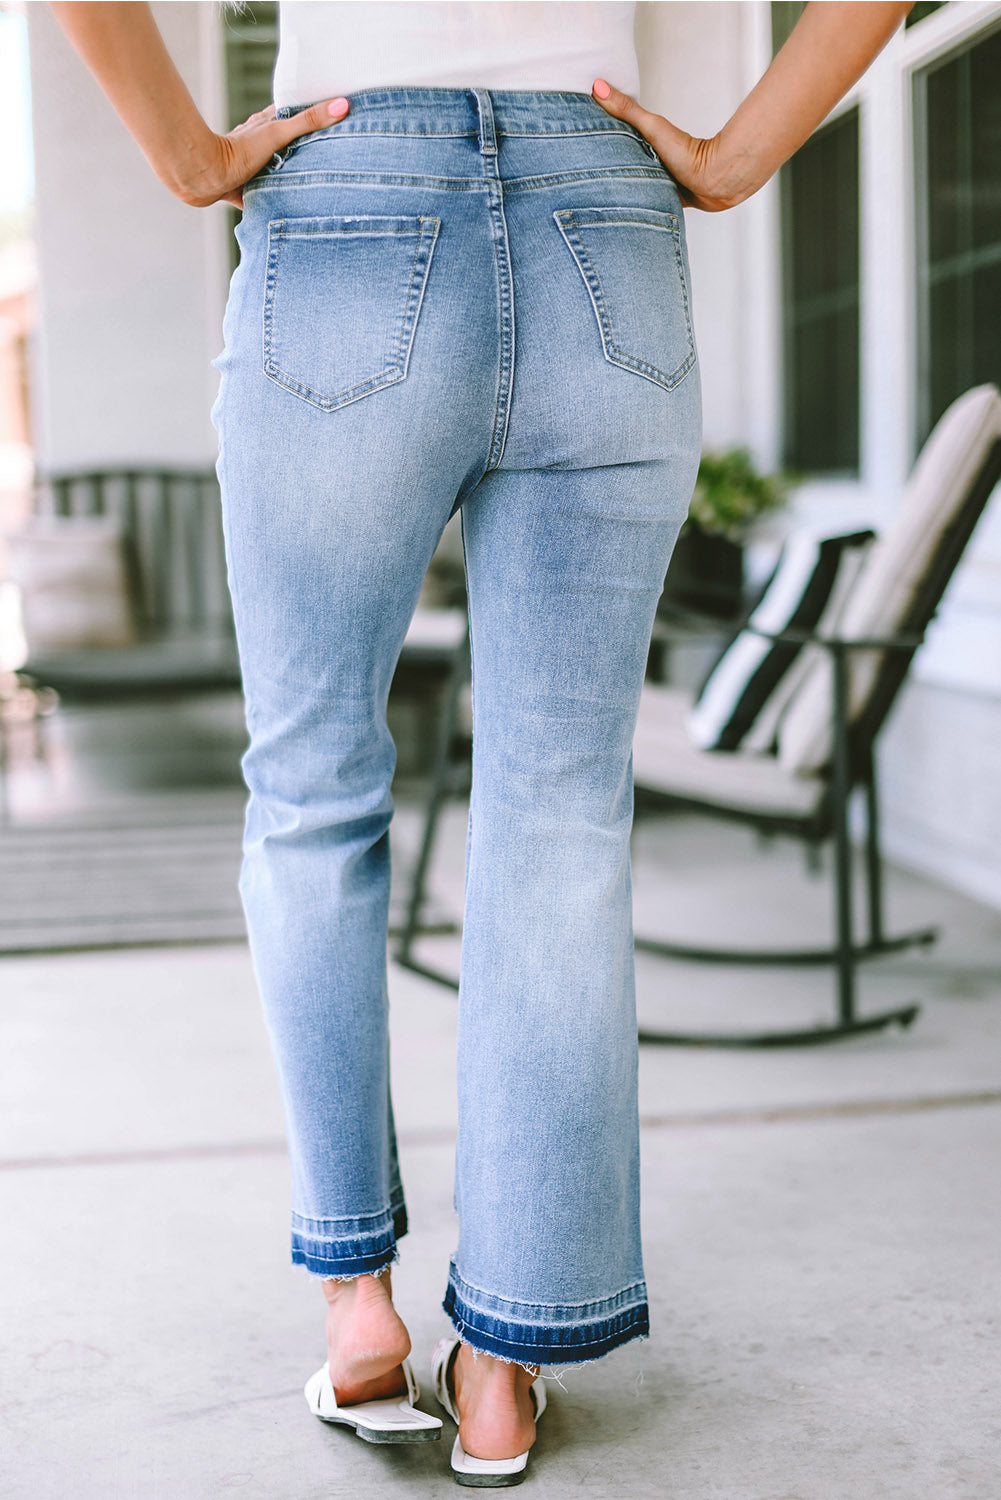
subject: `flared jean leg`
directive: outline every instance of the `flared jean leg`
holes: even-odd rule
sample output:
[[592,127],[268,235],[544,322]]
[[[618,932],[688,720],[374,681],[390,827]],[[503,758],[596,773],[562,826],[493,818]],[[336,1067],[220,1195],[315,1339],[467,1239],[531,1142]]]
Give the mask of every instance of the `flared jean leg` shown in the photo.
[[[292,1259],[318,1275],[347,1276],[376,1271],[392,1261],[407,1224],[389,1098],[388,1013],[386,953],[390,868],[388,835],[394,750],[385,722],[384,665],[362,650],[347,664],[353,642],[342,618],[325,630],[323,608],[314,607],[312,627],[282,642],[273,612],[262,611],[270,643],[250,645],[258,627],[246,618],[240,621],[241,650],[246,661],[249,745],[243,761],[249,792],[240,883],[254,965],[283,1098],[292,1170]],[[264,675],[262,655],[280,653],[280,670]],[[345,675],[371,679],[355,693],[345,689]]]
[[[237,402],[231,389],[218,412],[227,553],[243,673],[249,740],[242,767],[249,790],[240,886],[255,971],[281,1090],[292,1163],[292,1260],[324,1278],[376,1272],[393,1260],[406,1220],[389,1096],[386,948],[390,874],[389,835],[395,750],[385,719],[389,685],[427,564],[449,513],[454,484],[447,474],[440,494],[429,479],[418,506],[411,503],[410,454],[379,451],[373,439],[349,441],[345,428],[258,383],[250,387],[258,417],[232,432],[226,414]],[[279,429],[294,448],[297,462],[269,452],[266,439]]]
[[386,952],[394,747],[385,719],[389,688],[429,561],[459,495],[480,473],[493,419],[495,302],[477,295],[492,262],[488,215],[450,219],[448,240],[441,229],[443,207],[458,196],[380,177],[397,155],[392,136],[363,147],[371,175],[348,189],[327,173],[272,167],[246,190],[238,236],[242,256],[231,286],[216,408],[225,537],[250,740],[242,765],[249,792],[240,883],[254,965],[282,1095],[291,1161],[293,1260],[324,1277],[374,1273],[393,1260],[406,1220],[389,1098]]
[[461,1231],[444,1305],[465,1339],[489,1353],[528,1363],[570,1363],[595,1358],[649,1328],[639,1231],[637,1059],[629,857],[632,810],[631,744],[656,602],[690,485],[689,468],[647,463],[584,471],[490,474],[466,504],[464,522],[472,617],[474,756],[458,1042],[459,1110],[456,1199]]

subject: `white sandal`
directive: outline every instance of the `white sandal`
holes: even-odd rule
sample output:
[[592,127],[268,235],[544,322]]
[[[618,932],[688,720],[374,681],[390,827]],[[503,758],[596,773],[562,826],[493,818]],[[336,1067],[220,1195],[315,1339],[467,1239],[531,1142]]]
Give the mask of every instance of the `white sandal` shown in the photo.
[[[451,1463],[453,1477],[458,1484],[471,1487],[500,1487],[518,1485],[524,1479],[530,1450],[509,1459],[481,1460],[466,1454],[457,1433],[452,1450]],[[432,1373],[436,1397],[442,1407],[458,1425],[459,1415],[455,1402],[451,1380],[455,1360],[461,1341],[454,1337],[444,1337],[436,1345],[432,1358]],[[531,1386],[536,1422],[545,1409],[547,1402],[544,1380],[539,1376]]]
[[351,1426],[359,1438],[372,1443],[398,1443],[440,1440],[442,1421],[415,1408],[420,1392],[408,1359],[402,1365],[407,1387],[407,1396],[373,1400],[345,1406],[338,1406],[327,1362],[305,1383],[304,1393],[311,1412],[323,1421]]

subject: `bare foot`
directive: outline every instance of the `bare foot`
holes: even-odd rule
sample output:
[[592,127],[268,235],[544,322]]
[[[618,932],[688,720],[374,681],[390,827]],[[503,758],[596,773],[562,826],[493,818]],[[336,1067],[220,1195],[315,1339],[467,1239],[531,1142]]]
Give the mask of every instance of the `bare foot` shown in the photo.
[[531,1386],[538,1372],[531,1374],[521,1367],[502,1361],[482,1352],[474,1354],[469,1346],[461,1344],[453,1366],[453,1375],[456,1405],[461,1417],[459,1431],[462,1447],[469,1456],[487,1460],[512,1458],[528,1450],[535,1443],[536,1431]]
[[336,1399],[341,1406],[407,1394],[402,1362],[410,1354],[411,1342],[405,1326],[392,1304],[390,1276],[388,1270],[378,1276],[368,1275],[349,1281],[324,1280],[323,1289],[327,1300],[326,1329],[329,1369]]

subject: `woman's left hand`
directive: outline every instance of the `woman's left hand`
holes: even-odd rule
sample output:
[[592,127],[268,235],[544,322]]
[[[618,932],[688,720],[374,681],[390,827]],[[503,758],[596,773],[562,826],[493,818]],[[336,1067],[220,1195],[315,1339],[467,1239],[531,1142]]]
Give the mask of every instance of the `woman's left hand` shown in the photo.
[[351,106],[345,97],[318,103],[289,117],[278,120],[274,103],[254,114],[226,134],[211,134],[206,145],[194,161],[185,163],[186,176],[179,182],[168,180],[168,184],[183,201],[194,206],[205,206],[222,201],[243,208],[243,185],[271,159],[275,152],[281,151],[301,135],[324,129],[344,118]]
[[742,200],[734,195],[733,185],[725,180],[719,159],[718,137],[707,139],[696,138],[679,129],[664,117],[647,110],[630,97],[600,79],[596,79],[592,91],[593,97],[608,113],[634,126],[646,139],[679,186],[681,198],[686,205],[711,212],[723,210]]
[[909,0],[809,0],[791,33],[763,75],[718,134],[708,139],[694,138],[599,78],[593,82],[592,97],[611,115],[632,125],[643,135],[678,184],[684,203],[710,212],[730,208],[750,197],[799,149],[885,45],[912,7]]

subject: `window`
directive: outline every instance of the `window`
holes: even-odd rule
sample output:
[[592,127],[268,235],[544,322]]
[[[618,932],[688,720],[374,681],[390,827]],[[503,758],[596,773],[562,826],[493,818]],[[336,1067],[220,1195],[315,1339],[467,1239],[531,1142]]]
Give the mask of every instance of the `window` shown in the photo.
[[859,462],[859,141],[857,109],[852,109],[813,135],[782,170],[784,461],[789,467],[808,473],[857,473]]
[[917,405],[919,445],[949,402],[970,386],[987,381],[1001,382],[1001,134],[1001,96],[996,83],[1001,74],[1001,28],[914,76],[918,221],[917,267],[919,352]]
[[[780,177],[782,230],[783,414],[783,459],[788,466],[806,473],[856,473],[859,461],[859,220],[858,111],[853,109],[813,135],[782,170]],[[785,43],[805,8],[802,3],[782,2],[770,5],[773,55]]]

